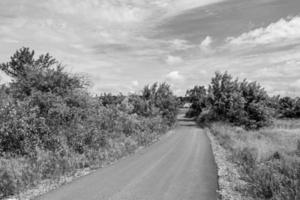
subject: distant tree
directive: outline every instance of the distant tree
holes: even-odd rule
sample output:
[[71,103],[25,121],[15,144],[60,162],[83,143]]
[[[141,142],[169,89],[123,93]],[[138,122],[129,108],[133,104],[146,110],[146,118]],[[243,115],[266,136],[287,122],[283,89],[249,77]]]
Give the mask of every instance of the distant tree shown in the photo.
[[150,86],[148,85],[143,88],[142,93],[140,97],[141,99],[135,97],[135,110],[140,110],[135,112],[142,113],[147,116],[151,115],[155,115],[158,112],[162,115],[165,120],[167,120],[168,125],[172,125],[175,122],[179,104],[176,97],[173,93],[169,85],[165,83],[160,84],[156,83],[154,83],[154,84]]
[[270,110],[272,117],[276,118],[279,117],[280,113],[280,104],[279,106],[280,95],[275,95],[277,96],[272,96],[268,98],[267,102],[267,106]]
[[178,110],[178,104],[176,96],[173,93],[170,87],[171,86],[166,83],[163,83],[159,85],[155,94],[155,106],[160,110],[163,117],[164,118],[167,120],[169,126],[175,123]]
[[125,96],[124,95],[120,93],[119,95],[114,95],[110,93],[105,93],[101,95],[100,94],[99,98],[102,103],[103,106],[107,106],[112,105],[117,106],[115,105],[121,104],[121,103],[125,98]]
[[244,104],[244,100],[240,93],[238,81],[237,80],[233,80],[232,76],[230,75],[226,72],[223,74],[217,72],[213,78],[209,87],[208,93],[208,99],[209,103],[216,114],[222,118],[223,118],[230,121],[234,121],[242,115],[243,115],[244,107],[243,109]]
[[295,103],[295,107],[294,111],[295,109],[295,114],[296,118],[300,118],[300,98],[298,97],[297,96]]
[[193,89],[189,90],[187,90],[186,95],[187,99],[191,104],[189,111],[186,114],[187,117],[192,117],[199,116],[203,110],[203,109],[207,107],[207,92],[204,86],[195,86]]
[[206,118],[210,120],[221,120],[230,122],[236,125],[240,125],[250,129],[256,129],[268,125],[270,122],[270,110],[268,106],[269,98],[265,91],[260,85],[255,82],[248,82],[247,80],[241,81],[237,79],[233,79],[231,75],[226,72],[222,73],[217,72],[211,81],[208,91],[206,101],[208,102],[207,111],[202,115],[200,114],[198,121],[203,121],[207,122]]
[[290,97],[283,97],[279,99],[278,107],[277,108],[277,112],[279,116],[279,117],[284,118],[300,118],[300,98],[298,97],[294,98]]

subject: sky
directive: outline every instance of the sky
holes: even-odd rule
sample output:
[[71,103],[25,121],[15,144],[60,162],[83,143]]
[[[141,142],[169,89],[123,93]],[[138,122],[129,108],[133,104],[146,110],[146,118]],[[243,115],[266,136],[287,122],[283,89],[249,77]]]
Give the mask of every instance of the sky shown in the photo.
[[[91,92],[97,94],[106,92],[121,93],[138,92],[144,85],[156,82],[169,82],[176,95],[184,95],[186,90],[196,85],[207,85],[216,71],[228,71],[233,76],[258,82],[272,95],[279,95],[300,96],[300,0],[294,0],[42,0],[0,0],[0,62],[7,62],[12,54],[18,49],[24,46],[35,50],[37,54],[49,53],[63,64],[68,72],[86,76],[91,82]],[[1,72],[0,81],[4,82],[9,81],[7,77]]]

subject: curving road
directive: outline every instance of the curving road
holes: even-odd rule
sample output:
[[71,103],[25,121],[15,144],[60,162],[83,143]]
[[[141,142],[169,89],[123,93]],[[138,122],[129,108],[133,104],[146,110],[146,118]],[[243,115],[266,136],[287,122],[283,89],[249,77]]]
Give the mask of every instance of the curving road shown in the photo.
[[217,176],[216,167],[208,138],[203,131],[195,126],[194,122],[181,118],[176,128],[167,135],[163,136],[161,140],[148,148],[146,148],[133,155],[122,160],[109,167],[103,168],[87,176],[80,178],[69,184],[65,185],[58,189],[38,198],[40,200],[216,200],[217,196],[216,192],[217,188]]

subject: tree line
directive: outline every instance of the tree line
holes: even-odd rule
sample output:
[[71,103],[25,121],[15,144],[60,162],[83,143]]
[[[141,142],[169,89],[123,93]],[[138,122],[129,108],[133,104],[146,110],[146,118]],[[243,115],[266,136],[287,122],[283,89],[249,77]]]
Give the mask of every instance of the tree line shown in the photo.
[[224,73],[216,72],[208,87],[202,86],[197,86],[187,91],[184,101],[191,103],[191,107],[186,114],[187,117],[196,117],[198,122],[202,124],[214,121],[226,121],[235,125],[243,127],[247,129],[258,129],[270,125],[273,118],[300,118],[300,100],[297,96],[296,98],[275,96],[269,96],[263,87],[256,82],[250,82],[246,80],[240,81],[239,79],[235,79],[227,72]]

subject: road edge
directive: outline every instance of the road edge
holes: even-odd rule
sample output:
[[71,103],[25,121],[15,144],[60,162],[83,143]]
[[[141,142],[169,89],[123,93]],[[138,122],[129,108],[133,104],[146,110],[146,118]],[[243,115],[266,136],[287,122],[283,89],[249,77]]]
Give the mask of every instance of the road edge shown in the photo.
[[83,169],[79,169],[71,175],[66,175],[59,178],[59,180],[52,180],[48,179],[43,181],[37,186],[29,189],[20,193],[21,194],[11,196],[3,199],[1,200],[33,200],[39,197],[40,196],[57,189],[62,186],[70,183],[74,181],[79,178],[89,175],[100,169],[111,166],[122,160],[123,160],[140,152],[141,151],[150,147],[161,140],[165,138],[169,137],[174,133],[174,129],[175,125],[174,125],[164,133],[159,135],[152,141],[149,144],[142,146],[137,147],[133,152],[124,154],[121,158],[113,160],[108,160],[104,162],[101,166],[93,167],[95,168],[88,167]]
[[213,153],[217,167],[218,183],[219,188],[218,189],[218,200],[244,200],[243,196],[234,188],[238,188],[241,184],[243,184],[242,180],[241,180],[236,166],[227,159],[229,154],[218,142],[208,128],[205,128],[204,130],[210,141]]

